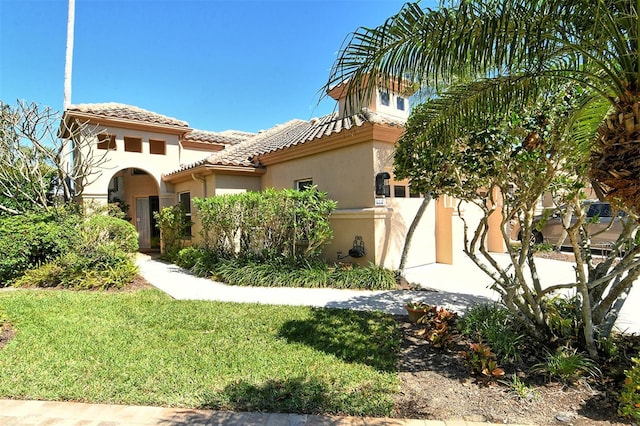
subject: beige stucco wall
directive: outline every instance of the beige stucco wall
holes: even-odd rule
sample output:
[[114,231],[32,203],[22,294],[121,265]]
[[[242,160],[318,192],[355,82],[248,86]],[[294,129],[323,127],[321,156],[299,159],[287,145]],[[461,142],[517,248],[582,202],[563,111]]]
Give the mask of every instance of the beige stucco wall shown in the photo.
[[[356,263],[362,265],[366,265],[370,262],[374,262],[375,246],[375,220],[384,220],[385,213],[384,209],[344,209],[336,211],[331,217],[330,222],[334,235],[331,242],[323,248],[323,257],[329,261],[334,261],[338,260],[338,256],[342,257],[341,261]],[[362,237],[364,245],[366,256],[358,259],[347,257],[349,249],[352,248],[356,236]]]
[[[116,150],[103,150],[97,149],[97,137],[93,137],[94,158],[104,158],[104,162],[97,169],[97,174],[92,177],[93,181],[83,190],[86,198],[106,198],[107,189],[111,177],[120,170],[128,168],[139,168],[144,170],[154,177],[160,188],[160,194],[165,193],[166,189],[161,181],[161,173],[179,168],[179,153],[178,136],[168,134],[114,127],[99,126],[91,130],[96,134],[103,132],[115,135]],[[125,151],[124,144],[124,137],[140,138],[142,142],[142,153]],[[165,140],[165,155],[149,154],[149,139]]]
[[[387,206],[392,208],[394,214],[390,223],[390,229],[385,229],[382,235],[380,257],[381,263],[394,269],[398,267],[409,227],[423,201],[423,198],[393,198],[388,201]],[[420,221],[412,239],[406,267],[422,265],[436,262],[435,234],[436,230],[435,211],[436,207],[434,202],[430,202]]]
[[271,187],[279,189],[288,188],[295,188],[296,180],[312,179],[318,190],[328,193],[328,197],[338,202],[338,209],[373,207],[374,201],[374,184],[372,143],[362,143],[343,148],[291,160],[268,166],[262,182],[263,189]]
[[179,164],[185,164],[183,165],[191,164],[198,161],[202,160],[210,156],[214,151],[181,146],[180,149]]
[[216,175],[215,195],[237,194],[252,191],[260,191],[262,186],[261,176],[248,176],[226,175]]

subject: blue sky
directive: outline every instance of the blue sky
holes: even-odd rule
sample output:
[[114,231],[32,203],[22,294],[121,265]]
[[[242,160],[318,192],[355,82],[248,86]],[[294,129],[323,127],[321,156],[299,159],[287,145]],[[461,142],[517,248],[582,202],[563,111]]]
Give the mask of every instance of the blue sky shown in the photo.
[[[319,89],[326,83],[331,66],[345,37],[360,26],[376,26],[400,10],[405,0],[232,0],[76,0],[72,103],[120,102],[188,121],[192,128],[216,131],[230,129],[258,131],[295,118],[306,119],[330,113],[336,104],[329,98],[318,105]],[[67,11],[67,0],[0,0],[0,100],[12,104],[19,98],[62,110]],[[422,6],[434,6],[436,0],[423,1]]]

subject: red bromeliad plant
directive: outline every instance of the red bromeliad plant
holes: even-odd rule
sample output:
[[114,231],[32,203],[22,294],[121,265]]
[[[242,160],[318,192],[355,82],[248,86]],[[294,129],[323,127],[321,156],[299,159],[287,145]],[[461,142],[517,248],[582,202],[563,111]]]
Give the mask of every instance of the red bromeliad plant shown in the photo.
[[469,343],[469,350],[463,352],[466,361],[473,373],[482,377],[483,382],[488,382],[493,381],[505,375],[504,369],[499,368],[496,360],[496,356],[488,345],[481,343]]
[[417,332],[418,335],[430,341],[436,348],[449,348],[453,344],[454,338],[454,329],[453,324],[457,318],[457,314],[441,307],[431,306],[425,310],[425,314],[417,321],[417,323],[426,326]]

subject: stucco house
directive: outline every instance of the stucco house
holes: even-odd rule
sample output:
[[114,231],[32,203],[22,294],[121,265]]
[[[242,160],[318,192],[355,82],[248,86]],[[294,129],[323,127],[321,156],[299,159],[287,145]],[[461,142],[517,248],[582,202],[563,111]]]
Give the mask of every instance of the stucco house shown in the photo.
[[[192,242],[197,243],[199,226],[197,213],[191,202],[192,198],[262,190],[266,188],[303,188],[314,185],[338,203],[338,208],[330,219],[335,236],[323,252],[327,260],[341,259],[364,264],[370,262],[394,269],[398,266],[407,230],[422,200],[421,195],[413,193],[407,182],[393,179],[394,146],[401,135],[409,112],[409,99],[393,91],[379,90],[360,114],[346,115],[343,88],[337,87],[329,93],[339,104],[338,112],[309,120],[295,119],[258,133],[236,131],[214,132],[192,129],[187,122],[131,106],[112,103],[71,105],[64,113],[64,128],[71,128],[76,121],[93,125],[91,149],[106,156],[99,177],[83,189],[83,200],[106,202],[118,201],[128,206],[128,215],[139,232],[140,248],[157,247],[160,233],[155,227],[153,211],[183,202],[194,222]],[[416,233],[407,264],[413,266],[437,262],[452,263],[462,254],[462,225],[454,210],[454,201],[444,197],[430,205]],[[364,246],[364,257],[347,257],[356,240]]]

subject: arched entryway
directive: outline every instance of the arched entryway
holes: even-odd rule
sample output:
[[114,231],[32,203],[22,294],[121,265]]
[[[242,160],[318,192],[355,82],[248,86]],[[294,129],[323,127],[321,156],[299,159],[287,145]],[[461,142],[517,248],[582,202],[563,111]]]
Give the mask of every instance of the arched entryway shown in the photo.
[[154,177],[143,169],[137,168],[126,168],[115,173],[110,180],[108,190],[108,203],[117,204],[123,212],[126,220],[130,221],[137,229],[139,238],[139,245],[141,250],[160,250],[160,232],[156,225],[154,213],[159,211],[159,186]]

